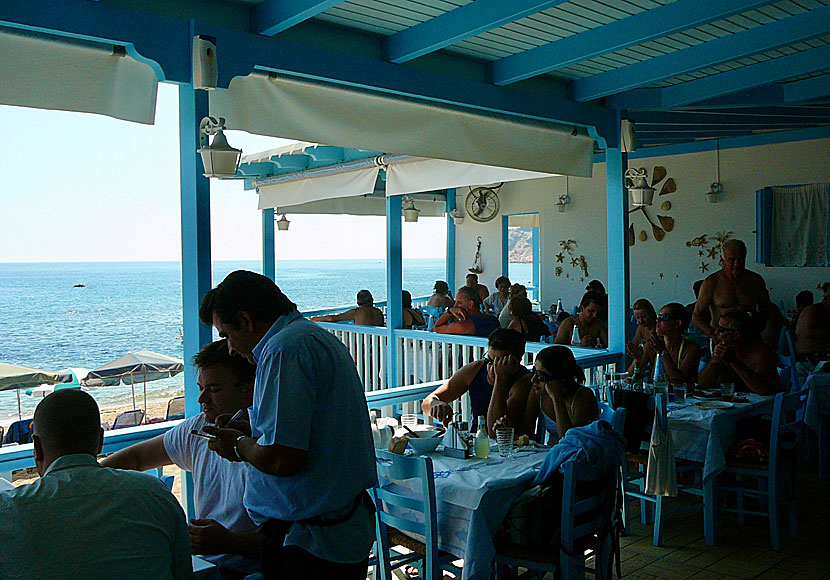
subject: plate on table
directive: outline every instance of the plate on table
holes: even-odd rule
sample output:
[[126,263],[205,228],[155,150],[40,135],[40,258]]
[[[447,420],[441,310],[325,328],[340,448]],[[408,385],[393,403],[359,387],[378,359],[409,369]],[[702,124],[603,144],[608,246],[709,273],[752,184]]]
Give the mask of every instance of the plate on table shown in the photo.
[[705,409],[725,409],[730,408],[734,406],[732,402],[720,401],[701,401],[695,403],[695,406]]

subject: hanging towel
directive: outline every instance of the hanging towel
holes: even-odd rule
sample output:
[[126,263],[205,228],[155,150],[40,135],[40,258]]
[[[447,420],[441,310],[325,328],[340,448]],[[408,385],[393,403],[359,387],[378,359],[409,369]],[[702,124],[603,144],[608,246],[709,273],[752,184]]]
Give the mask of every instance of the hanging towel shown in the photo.
[[677,489],[674,447],[668,424],[668,419],[661,421],[661,413],[655,412],[654,420],[649,449],[648,459],[645,482],[645,493],[649,495],[677,496]]

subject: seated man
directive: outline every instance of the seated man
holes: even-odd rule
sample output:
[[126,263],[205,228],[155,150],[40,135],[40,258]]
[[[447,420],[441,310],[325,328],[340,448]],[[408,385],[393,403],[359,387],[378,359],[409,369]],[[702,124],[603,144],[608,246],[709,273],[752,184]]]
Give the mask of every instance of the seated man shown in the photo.
[[454,301],[450,294],[449,286],[446,281],[439,280],[434,283],[434,294],[430,296],[426,306],[445,308],[453,307]]
[[477,290],[480,296],[480,301],[484,300],[488,297],[490,293],[487,286],[479,283],[477,274],[471,273],[466,275],[465,282],[465,287],[472,288]]
[[358,307],[339,314],[314,316],[310,320],[317,322],[328,322],[351,321],[358,325],[381,326],[385,326],[384,316],[381,310],[373,306],[373,297],[370,291],[364,289],[357,292],[356,302]]
[[499,316],[509,300],[511,284],[509,279],[505,276],[501,276],[496,279],[495,284],[497,291],[493,293],[483,301],[488,313],[491,313],[497,316]]
[[412,307],[412,297],[410,292],[406,290],[402,290],[402,323],[404,329],[410,329],[416,326],[423,326],[427,324],[421,311]]
[[227,340],[223,339],[204,346],[192,361],[198,370],[199,401],[204,411],[189,418],[164,434],[121,450],[103,459],[100,464],[109,467],[142,471],[171,464],[193,473],[195,518],[190,521],[190,540],[192,553],[203,555],[218,566],[224,578],[240,578],[259,569],[260,534],[244,508],[243,497],[246,486],[246,469],[244,464],[227,461],[208,449],[208,441],[191,433],[206,421],[212,423],[219,414],[234,414],[240,410],[245,410],[252,405],[256,367],[243,358],[229,354]]
[[494,316],[482,314],[480,310],[481,304],[480,294],[473,288],[465,286],[458,290],[454,306],[440,316],[435,323],[433,330],[437,333],[488,337],[492,331],[499,327],[498,319]]
[[517,436],[524,434],[532,435],[535,424],[526,427],[522,422],[531,385],[529,372],[521,363],[525,349],[525,341],[516,330],[497,329],[489,336],[487,353],[484,359],[469,363],[457,371],[443,384],[422,401],[422,413],[447,424],[453,419],[450,404],[469,391],[472,414],[477,418],[483,416],[491,426],[499,419],[506,415],[515,427]]
[[796,336],[796,349],[798,360],[807,364],[811,368],[830,354],[830,283],[823,283],[822,288],[824,296],[821,302],[805,307],[799,314],[795,332]]
[[735,391],[754,392],[761,395],[775,395],[780,389],[780,381],[777,366],[777,357],[775,352],[761,341],[756,325],[748,312],[738,310],[721,313],[716,330],[716,344],[710,361],[697,377],[700,388],[714,388],[725,382],[735,383]]
[[580,303],[579,313],[564,320],[559,327],[555,340],[556,344],[570,345],[572,341],[573,328],[578,326],[580,342],[578,346],[606,348],[608,342],[607,328],[601,319],[605,302],[605,296],[596,292],[590,291],[585,293]]
[[34,414],[34,460],[41,478],[30,484],[0,492],[0,577],[63,580],[73,578],[116,578],[120,580],[169,579],[191,579],[192,567],[186,520],[181,506],[159,479],[147,474],[126,472],[102,467],[96,460],[104,442],[98,407],[92,396],[79,390],[61,390],[49,395],[38,404]]

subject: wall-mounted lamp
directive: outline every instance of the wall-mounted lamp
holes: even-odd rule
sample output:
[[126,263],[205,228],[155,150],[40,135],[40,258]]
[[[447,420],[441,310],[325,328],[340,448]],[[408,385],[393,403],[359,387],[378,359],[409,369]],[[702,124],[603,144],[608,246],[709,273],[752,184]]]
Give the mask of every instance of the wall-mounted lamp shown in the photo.
[[717,203],[724,189],[722,184],[720,181],[720,170],[719,147],[719,139],[716,141],[717,181],[710,184],[710,191],[705,193],[708,203]]
[[655,189],[648,184],[648,173],[645,168],[633,169],[627,169],[624,175],[625,179],[625,185],[631,195],[633,207],[639,207],[652,205]]
[[276,224],[279,231],[288,231],[290,223],[285,214],[282,214],[279,220],[276,220]]
[[450,213],[450,217],[453,219],[454,225],[458,226],[458,225],[462,224],[464,219],[464,215],[462,211],[458,208],[454,208]]
[[566,193],[559,196],[558,201],[555,205],[557,211],[561,213],[567,211],[567,205],[571,203],[571,199],[569,196],[569,178],[570,177],[566,176]]
[[[197,152],[201,155],[206,177],[235,177],[241,158],[242,150],[233,148],[228,143],[223,131],[225,127],[225,119],[220,117],[218,120],[212,117],[204,117],[200,124],[200,148]],[[208,138],[213,135],[213,141],[209,145]]]
[[405,195],[402,199],[402,209],[404,216],[404,222],[417,222],[419,215],[420,211],[415,206],[414,201],[410,198]]

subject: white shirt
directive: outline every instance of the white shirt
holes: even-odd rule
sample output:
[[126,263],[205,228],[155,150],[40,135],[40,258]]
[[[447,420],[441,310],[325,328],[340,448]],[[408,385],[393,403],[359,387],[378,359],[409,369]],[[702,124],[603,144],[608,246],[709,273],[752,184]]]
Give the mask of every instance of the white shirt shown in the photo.
[[192,567],[188,531],[184,513],[178,502],[159,479],[147,474],[101,467],[92,455],[74,454],[60,457],[51,464],[44,476],[30,484],[0,494],[0,579],[64,580],[78,578],[116,578],[120,580],[175,580],[192,578]]
[[[232,532],[243,533],[254,533],[258,527],[251,520],[244,506],[243,501],[247,478],[247,467],[241,463],[228,461],[209,449],[207,440],[191,435],[190,431],[202,423],[205,416],[201,413],[187,419],[164,434],[163,439],[165,449],[171,461],[179,467],[193,474],[194,484],[194,506],[196,519],[213,519]],[[237,555],[206,555],[202,557],[224,568],[247,571],[255,571],[259,569],[259,562]]]

